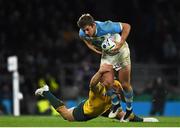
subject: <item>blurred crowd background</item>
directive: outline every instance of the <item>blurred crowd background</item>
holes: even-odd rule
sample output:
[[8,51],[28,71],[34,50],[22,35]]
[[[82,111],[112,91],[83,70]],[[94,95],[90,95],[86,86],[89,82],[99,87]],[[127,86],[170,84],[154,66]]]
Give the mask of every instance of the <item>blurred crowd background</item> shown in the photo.
[[[134,89],[135,97],[135,101],[157,101],[162,104],[168,100],[180,101],[180,66],[179,68],[180,59],[180,0],[153,0],[149,1],[141,0],[106,0],[102,1],[88,0],[14,0],[0,0],[0,87],[0,114],[12,114],[12,74],[7,71],[7,57],[14,55],[18,56],[18,70],[20,74],[20,89],[24,97],[21,101],[21,114],[35,114],[39,113],[37,101],[41,99],[34,96],[34,91],[45,83],[49,85],[51,90],[56,96],[60,97],[65,101],[78,101],[88,95],[88,84],[90,79],[99,67],[100,60],[100,56],[89,50],[85,44],[79,39],[78,34],[79,29],[76,24],[79,17],[84,13],[90,13],[96,20],[103,21],[108,20],[126,22],[130,24],[132,28],[129,36],[127,40],[131,50],[132,66],[132,82]],[[152,109],[151,114],[156,113]]]

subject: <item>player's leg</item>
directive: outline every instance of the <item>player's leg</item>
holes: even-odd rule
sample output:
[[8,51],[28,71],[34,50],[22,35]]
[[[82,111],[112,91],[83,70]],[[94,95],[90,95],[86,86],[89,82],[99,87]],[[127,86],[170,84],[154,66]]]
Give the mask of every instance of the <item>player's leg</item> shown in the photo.
[[119,102],[119,100],[115,93],[115,91],[112,86],[113,86],[114,79],[114,75],[113,72],[108,72],[104,73],[102,77],[103,81],[103,83],[102,84],[106,87],[108,91],[107,92],[107,96],[108,94],[111,98],[112,102],[113,105],[117,105]]
[[69,109],[65,106],[62,106],[58,108],[55,110],[59,113],[60,113],[61,116],[66,120],[71,121],[75,121],[73,114],[73,109]]
[[109,69],[110,68],[112,69],[111,72],[107,72],[103,74],[102,78],[103,84],[107,89],[107,95],[111,97],[112,106],[112,110],[109,114],[109,118],[114,118],[117,114],[120,109],[122,109],[120,103],[120,101],[116,93],[115,92],[114,87],[113,89],[114,77],[113,66],[110,65]]
[[132,87],[130,83],[131,67],[131,65],[128,65],[124,67],[118,71],[118,76],[120,81],[123,88],[123,93],[125,98],[126,104],[126,116],[125,114],[124,119],[127,119],[130,115],[132,113],[132,109],[133,95],[133,91]]
[[56,110],[56,111],[60,113],[61,116],[65,119],[69,121],[73,121],[74,119],[72,113],[72,111],[67,109],[63,102],[64,101],[62,101],[57,98],[49,91],[49,87],[46,85],[40,88],[35,91],[35,95],[39,95],[45,97],[51,104]]
[[114,89],[113,88],[114,77],[113,72],[107,72],[103,74],[103,85],[107,88],[108,92],[107,90],[107,95],[111,97],[112,104],[115,105],[119,104],[119,100],[117,95],[116,94]]

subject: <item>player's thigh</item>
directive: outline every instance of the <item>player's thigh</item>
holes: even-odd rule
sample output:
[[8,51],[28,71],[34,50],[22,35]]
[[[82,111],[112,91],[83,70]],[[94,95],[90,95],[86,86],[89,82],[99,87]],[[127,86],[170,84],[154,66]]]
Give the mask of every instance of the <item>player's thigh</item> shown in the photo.
[[106,72],[102,75],[101,83],[102,81],[103,84],[109,86],[107,85],[112,85],[114,80],[114,76],[113,67],[112,66],[108,68],[111,68],[111,70],[112,71]]
[[126,83],[130,83],[131,69],[131,65],[128,65],[118,71],[118,75],[119,81],[122,83],[120,84]]

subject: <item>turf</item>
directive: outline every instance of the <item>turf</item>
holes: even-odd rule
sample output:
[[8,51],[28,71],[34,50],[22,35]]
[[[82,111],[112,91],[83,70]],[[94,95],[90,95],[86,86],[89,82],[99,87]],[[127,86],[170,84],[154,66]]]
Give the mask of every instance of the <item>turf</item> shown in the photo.
[[69,122],[65,120],[64,121],[61,117],[55,116],[21,116],[17,117],[11,116],[0,116],[0,127],[180,127],[180,117],[157,117],[160,121],[161,122],[151,123],[134,123],[130,122],[126,123],[121,123],[117,120],[114,120],[106,118],[101,117],[85,122]]

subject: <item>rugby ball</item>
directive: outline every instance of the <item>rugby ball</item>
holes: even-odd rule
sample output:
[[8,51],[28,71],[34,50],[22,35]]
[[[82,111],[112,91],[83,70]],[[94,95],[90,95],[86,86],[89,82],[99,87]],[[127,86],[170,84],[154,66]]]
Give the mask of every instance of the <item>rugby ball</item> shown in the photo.
[[111,49],[115,48],[116,44],[116,42],[120,42],[121,38],[120,34],[116,33],[117,34],[113,34],[106,38],[105,39],[102,43],[101,46],[102,50],[106,51],[110,51]]
[[121,37],[120,34],[116,33],[117,34],[113,34],[112,37],[115,42],[120,42],[121,41]]

